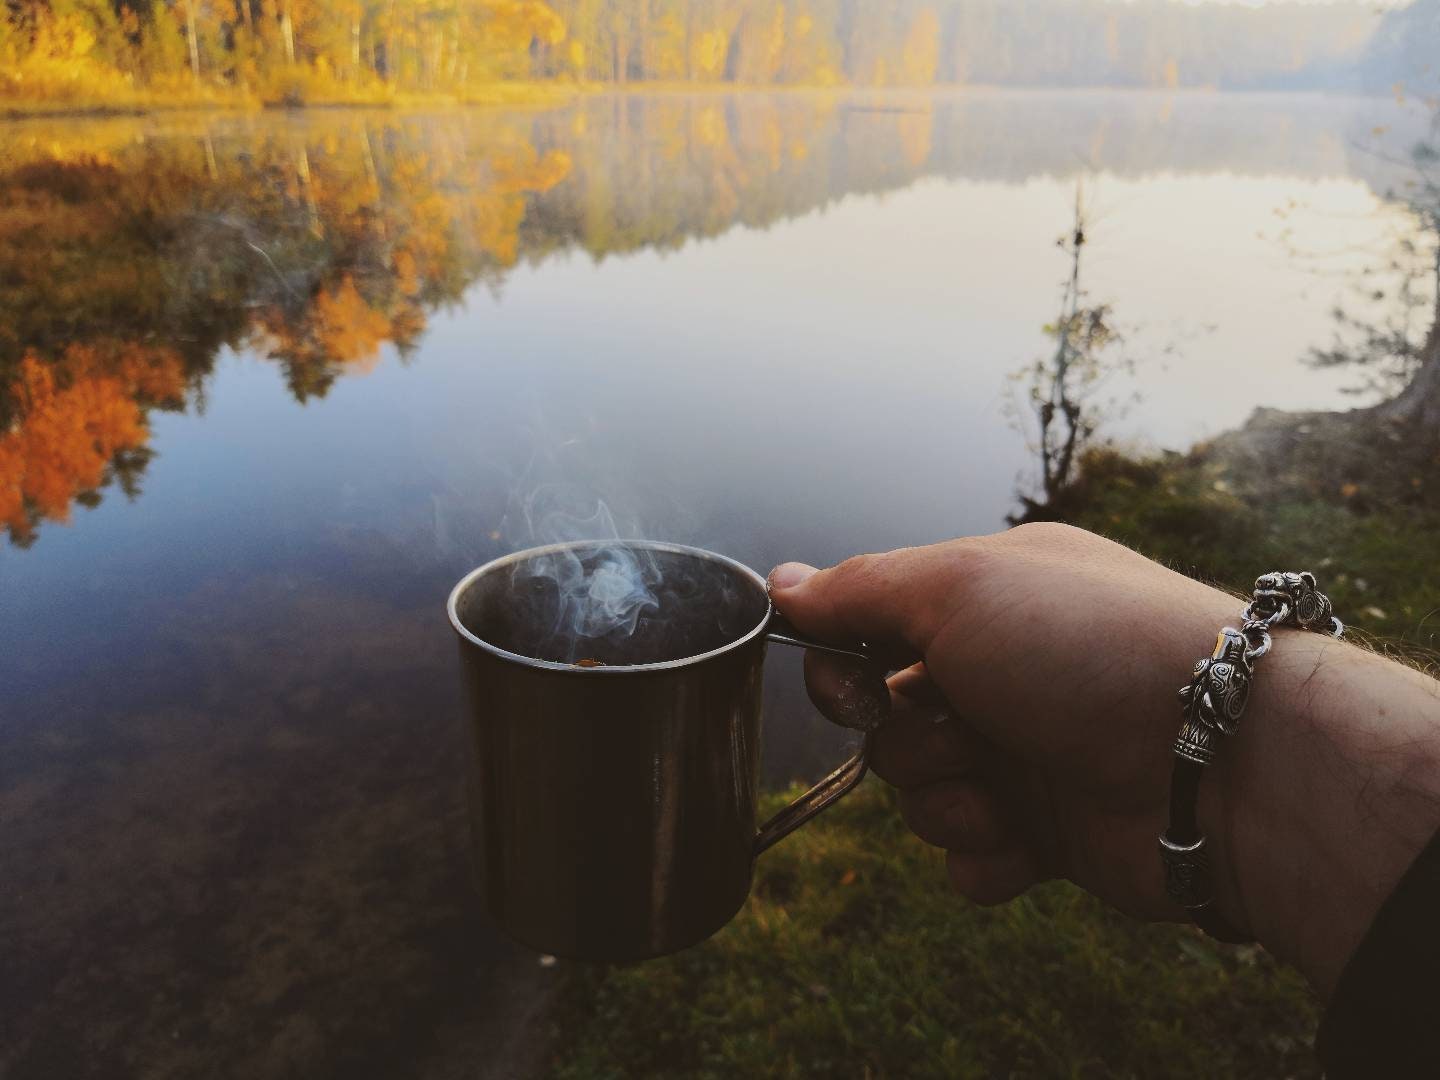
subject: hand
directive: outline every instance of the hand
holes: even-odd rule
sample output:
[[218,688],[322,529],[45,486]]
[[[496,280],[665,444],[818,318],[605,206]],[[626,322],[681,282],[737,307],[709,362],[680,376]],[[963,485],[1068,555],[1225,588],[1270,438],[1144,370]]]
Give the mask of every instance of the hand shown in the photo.
[[[1186,914],[1165,895],[1156,841],[1167,820],[1172,743],[1181,720],[1176,694],[1200,656],[1209,654],[1220,626],[1237,624],[1242,601],[1158,565],[1121,546],[1068,526],[1038,523],[995,535],[853,559],[827,571],[786,563],[770,576],[773,602],[801,631],[836,640],[860,640],[893,653],[906,667],[890,679],[893,716],[875,737],[874,770],[900,789],[905,820],[919,837],[947,851],[947,870],[957,890],[982,903],[1002,902],[1045,878],[1066,877],[1122,910],[1145,919],[1183,919]],[[1347,645],[1286,631],[1260,670],[1245,727],[1224,743],[1202,786],[1200,819],[1213,844],[1218,906],[1230,921],[1303,966],[1322,989],[1328,987],[1391,886],[1439,822],[1440,769],[1396,801],[1381,839],[1359,811],[1360,794],[1375,774],[1351,760],[1356,742],[1389,707],[1398,740],[1413,734],[1397,713],[1419,724],[1421,750],[1440,763],[1440,714],[1431,680]],[[829,664],[817,653],[807,658],[807,681],[819,707],[833,711],[837,688]],[[1362,844],[1348,868],[1329,865],[1339,842]],[[1334,778],[1341,759],[1351,775]]]

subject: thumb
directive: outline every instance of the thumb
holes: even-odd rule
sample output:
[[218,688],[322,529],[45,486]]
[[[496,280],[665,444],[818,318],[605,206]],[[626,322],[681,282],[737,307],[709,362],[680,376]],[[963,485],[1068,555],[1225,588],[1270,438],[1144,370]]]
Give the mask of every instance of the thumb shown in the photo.
[[954,573],[942,546],[903,549],[883,554],[857,556],[824,571],[798,563],[785,563],[772,571],[767,584],[775,607],[802,632],[830,642],[863,641],[873,646],[903,646],[909,651],[922,655],[943,622]]

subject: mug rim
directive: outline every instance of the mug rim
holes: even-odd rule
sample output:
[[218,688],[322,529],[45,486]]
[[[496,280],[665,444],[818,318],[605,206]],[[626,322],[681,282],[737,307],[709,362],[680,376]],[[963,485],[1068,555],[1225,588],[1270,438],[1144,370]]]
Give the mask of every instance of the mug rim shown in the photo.
[[[707,549],[669,542],[638,539],[590,539],[563,542],[531,547],[496,558],[468,572],[452,589],[447,600],[447,611],[450,623],[461,639],[502,660],[530,667],[588,677],[664,672],[696,665],[742,647],[765,633],[773,613],[766,580],[753,569],[737,560]],[[606,545],[619,545],[703,558],[736,571],[759,586],[765,596],[766,604],[764,614],[756,625],[739,637],[712,650],[672,660],[638,664],[581,667],[574,664],[540,659],[513,652],[485,640],[464,626],[458,614],[458,602],[470,585],[483,576],[523,560],[556,552]]]

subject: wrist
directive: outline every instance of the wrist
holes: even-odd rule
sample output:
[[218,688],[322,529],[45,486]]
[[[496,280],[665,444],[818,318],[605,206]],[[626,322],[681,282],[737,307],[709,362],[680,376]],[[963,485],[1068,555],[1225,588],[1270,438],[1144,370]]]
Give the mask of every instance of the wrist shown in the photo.
[[1342,642],[1314,634],[1282,631],[1256,678],[1244,728],[1224,745],[1201,790],[1200,818],[1205,831],[1216,839],[1214,854],[1219,909],[1238,926],[1248,929],[1268,950],[1299,967],[1326,996],[1391,889],[1440,824],[1440,701],[1435,683],[1419,673]]

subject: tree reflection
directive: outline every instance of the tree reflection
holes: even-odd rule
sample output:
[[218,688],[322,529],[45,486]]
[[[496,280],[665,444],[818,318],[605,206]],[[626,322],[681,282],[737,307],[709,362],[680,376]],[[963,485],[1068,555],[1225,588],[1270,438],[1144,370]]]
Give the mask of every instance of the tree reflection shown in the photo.
[[[1210,122],[1215,142],[1175,141],[1164,132],[1185,126],[1193,102],[1060,100],[1038,113],[1022,99],[994,96],[674,95],[598,97],[562,110],[421,115],[363,114],[22,123],[8,126],[0,143],[0,516],[12,541],[30,543],[44,521],[64,521],[75,502],[94,502],[109,485],[138,489],[152,411],[193,406],[222,349],[250,351],[275,363],[297,401],[321,399],[338,378],[368,371],[389,348],[406,355],[423,336],[431,311],[460,302],[476,283],[500,288],[512,266],[563,250],[582,250],[596,259],[645,248],[668,249],[742,225],[762,228],[853,194],[892,191],[929,174],[1015,181],[1038,175],[1074,175],[1078,149],[1105,142],[1107,170],[1129,176],[1156,169],[1205,167],[1219,156],[1232,170],[1328,175],[1343,167],[1313,114],[1247,104],[1245,135]],[[1056,326],[1061,346],[1109,327],[1074,313]],[[139,355],[168,381],[136,368]]]
[[74,502],[92,506],[111,483],[134,496],[146,461],[150,410],[186,408],[223,347],[247,348],[278,362],[297,401],[322,396],[341,373],[369,371],[387,343],[405,351],[423,334],[429,309],[459,300],[471,282],[500,275],[517,261],[528,198],[563,183],[572,166],[563,149],[537,150],[526,131],[503,125],[481,130],[441,129],[421,139],[403,125],[361,123],[283,137],[272,131],[220,141],[208,137],[140,141],[102,150],[40,139],[11,144],[0,177],[0,333],[0,523],[17,545],[33,543],[42,521],[66,522]]
[[0,148],[0,453],[0,520],[13,543],[32,543],[42,522],[67,520],[74,503],[93,504],[111,483],[134,495],[147,458],[148,416],[154,409],[184,409],[199,394],[222,348],[247,350],[275,362],[297,402],[322,398],[338,378],[371,370],[387,346],[406,354],[424,333],[430,311],[458,302],[476,282],[498,287],[518,261],[576,245],[598,258],[643,247],[670,247],[741,224],[760,225],[809,210],[851,190],[873,190],[907,182],[927,168],[931,115],[927,108],[848,116],[826,97],[756,102],[680,97],[603,101],[583,109],[545,113],[194,122],[159,135],[142,123],[25,125]]
[[14,542],[24,547],[34,541],[40,520],[68,521],[72,501],[93,505],[101,488],[115,481],[131,497],[138,492],[139,475],[148,459],[145,411],[151,407],[180,407],[186,394],[186,374],[180,356],[169,348],[101,342],[68,346],[53,362],[46,362],[30,351],[22,359],[8,391],[10,406],[20,416],[0,438],[0,521]]

